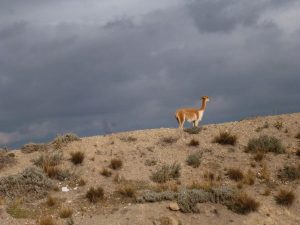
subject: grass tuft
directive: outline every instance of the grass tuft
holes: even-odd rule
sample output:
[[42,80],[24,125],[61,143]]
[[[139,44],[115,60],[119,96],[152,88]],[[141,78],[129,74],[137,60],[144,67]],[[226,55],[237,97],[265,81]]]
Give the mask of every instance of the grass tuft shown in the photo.
[[104,195],[104,191],[102,187],[99,187],[97,188],[92,187],[87,191],[86,196],[90,202],[95,203],[102,199],[103,199]]
[[52,142],[53,145],[55,149],[59,149],[63,147],[69,143],[76,141],[80,141],[80,139],[76,134],[72,133],[67,133],[63,135],[58,135]]
[[60,218],[70,218],[72,216],[73,212],[73,210],[71,208],[67,207],[62,207],[61,209],[60,207],[59,214]]
[[228,177],[232,180],[237,181],[241,181],[244,177],[244,176],[240,169],[232,168],[230,168],[227,172]]
[[115,170],[117,170],[122,169],[120,168],[124,165],[123,164],[122,160],[118,159],[114,158],[116,159],[111,159],[110,167]]
[[100,172],[100,174],[106,177],[111,177],[112,176],[112,172],[109,170],[105,168],[103,168]]
[[290,165],[292,166],[286,165],[283,169],[279,170],[278,177],[283,180],[288,181],[293,181],[300,178],[300,165],[298,168],[294,166]]
[[188,146],[196,147],[199,146],[199,141],[194,139],[193,139],[189,142]]
[[39,225],[57,225],[56,221],[50,216],[45,216],[47,217],[42,217],[38,222]]
[[161,140],[163,144],[172,144],[178,141],[178,138],[173,137],[169,136],[171,137],[163,137]]
[[234,197],[233,201],[232,202],[228,207],[233,211],[240,214],[247,214],[251,212],[257,211],[258,208],[260,204],[255,200],[247,195],[245,192]]
[[273,125],[276,129],[281,130],[283,127],[283,122],[281,121],[276,121]]
[[221,131],[218,136],[216,136],[213,140],[214,143],[218,143],[222,145],[233,145],[233,146],[235,145],[237,141],[237,137],[236,135],[232,135],[230,132],[226,131]]
[[277,203],[277,204],[281,205],[288,206],[292,205],[295,199],[295,195],[293,191],[289,191],[284,189],[280,189],[276,196],[275,195],[275,199]]
[[70,159],[73,164],[75,165],[82,164],[83,160],[84,160],[85,156],[84,152],[78,151],[74,152],[72,152],[70,153],[71,159]]
[[29,143],[28,143],[24,145],[21,148],[21,152],[24,153],[29,154],[27,153],[38,152],[43,152],[47,150],[48,149],[48,145],[46,144]]
[[198,152],[197,152],[193,154],[191,154],[189,155],[186,160],[186,163],[190,166],[194,168],[200,167],[199,166],[201,162],[202,153]]

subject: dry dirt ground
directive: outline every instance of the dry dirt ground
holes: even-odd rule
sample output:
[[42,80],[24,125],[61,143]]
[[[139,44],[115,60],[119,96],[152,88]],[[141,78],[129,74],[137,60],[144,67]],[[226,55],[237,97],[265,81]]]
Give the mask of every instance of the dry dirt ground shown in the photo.
[[[12,175],[21,173],[24,169],[33,165],[32,160],[49,151],[62,153],[63,157],[60,167],[70,171],[72,179],[60,181],[51,178],[56,188],[49,190],[48,195],[58,200],[53,207],[46,204],[47,197],[36,200],[21,196],[12,199],[0,192],[0,225],[29,224],[40,224],[39,219],[48,215],[54,218],[56,224],[99,225],[128,225],[179,224],[188,225],[213,224],[217,225],[228,224],[244,225],[248,224],[263,225],[287,224],[294,225],[300,224],[300,193],[299,178],[291,180],[283,180],[278,177],[278,171],[287,165],[300,166],[300,158],[296,153],[300,148],[300,139],[295,138],[300,131],[300,113],[250,118],[235,122],[205,125],[198,134],[190,134],[182,130],[165,128],[119,133],[101,136],[87,137],[82,137],[80,141],[75,141],[55,149],[25,153],[18,150],[13,151],[16,162],[3,167],[0,171],[0,179]],[[143,193],[144,189],[163,190],[168,189],[177,191],[186,187],[190,187],[193,183],[205,186],[224,186],[231,187],[252,197],[260,204],[257,211],[249,213],[245,215],[234,212],[224,205],[206,202],[197,204],[198,213],[184,213],[180,211],[172,211],[168,207],[172,201],[165,201],[150,203],[137,203],[135,198]],[[273,136],[281,140],[286,149],[286,153],[282,154],[266,153],[262,161],[255,161],[253,154],[245,152],[248,140],[262,135]],[[152,173],[165,164],[171,164],[175,162],[179,163],[181,167],[179,178],[169,181],[165,184],[157,184],[150,179]],[[278,205],[274,197],[281,188],[291,190],[295,193],[295,200],[291,206]],[[254,176],[254,184],[248,184],[230,179],[227,173],[230,168],[235,168],[246,174],[250,171]],[[221,131],[228,131],[232,134],[237,136],[237,143],[233,145],[221,145],[212,141]],[[85,197],[89,187],[103,187],[105,197],[96,203],[92,203]],[[187,165],[186,160],[189,155],[196,152],[202,152],[200,167],[196,168]],[[75,165],[70,161],[70,152],[83,151],[85,158],[81,164]],[[131,196],[122,196],[118,191],[122,185],[129,184],[137,191]],[[59,213],[62,207],[69,207],[73,213],[70,219],[61,219]],[[121,159],[123,163],[122,168],[115,170],[110,168],[110,163],[113,158]],[[113,173],[110,177],[102,176],[101,171],[105,168]],[[26,212],[16,217],[10,208],[14,209],[18,215],[18,208]],[[199,142],[198,146],[188,146],[192,139]],[[68,187],[69,192],[63,192],[62,187]],[[169,222],[163,222],[163,217],[169,217]],[[79,185],[80,178],[86,183]]]

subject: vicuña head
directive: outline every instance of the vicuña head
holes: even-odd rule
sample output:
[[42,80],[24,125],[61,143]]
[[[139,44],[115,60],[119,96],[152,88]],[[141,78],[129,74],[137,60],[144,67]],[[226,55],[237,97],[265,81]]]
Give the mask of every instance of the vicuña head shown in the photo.
[[177,110],[175,116],[178,122],[179,126],[179,128],[183,128],[185,120],[193,124],[193,127],[198,127],[199,122],[202,120],[203,115],[206,108],[206,104],[209,100],[209,97],[207,96],[203,96],[202,98],[201,96],[202,102],[202,104],[200,108],[181,108]]

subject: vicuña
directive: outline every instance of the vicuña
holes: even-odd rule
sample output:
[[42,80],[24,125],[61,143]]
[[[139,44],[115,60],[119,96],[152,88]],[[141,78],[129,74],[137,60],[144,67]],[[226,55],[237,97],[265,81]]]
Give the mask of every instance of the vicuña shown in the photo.
[[178,122],[179,126],[179,128],[183,128],[185,120],[193,124],[193,127],[198,127],[199,122],[202,120],[203,115],[206,108],[206,104],[209,100],[209,97],[207,96],[203,96],[202,99],[202,104],[200,109],[194,108],[182,108],[177,110],[175,116]]

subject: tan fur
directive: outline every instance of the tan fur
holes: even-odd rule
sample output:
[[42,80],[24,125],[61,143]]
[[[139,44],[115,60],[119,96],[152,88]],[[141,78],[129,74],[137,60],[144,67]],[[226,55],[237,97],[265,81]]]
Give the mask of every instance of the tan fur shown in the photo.
[[179,126],[179,128],[183,128],[184,124],[185,120],[186,121],[193,123],[193,127],[198,127],[198,123],[201,121],[206,107],[206,103],[209,101],[209,97],[207,96],[203,96],[202,99],[202,104],[200,109],[194,108],[182,108],[177,110],[175,116],[178,122]]

